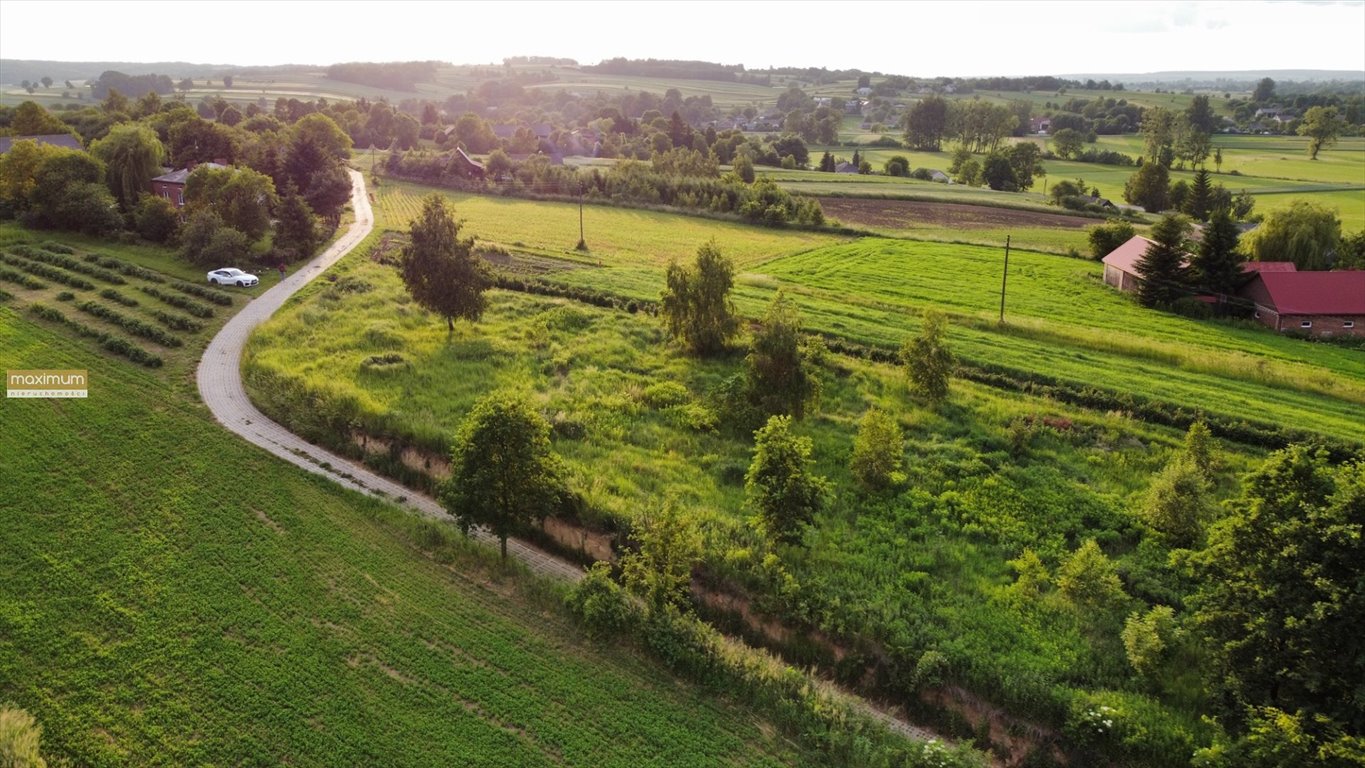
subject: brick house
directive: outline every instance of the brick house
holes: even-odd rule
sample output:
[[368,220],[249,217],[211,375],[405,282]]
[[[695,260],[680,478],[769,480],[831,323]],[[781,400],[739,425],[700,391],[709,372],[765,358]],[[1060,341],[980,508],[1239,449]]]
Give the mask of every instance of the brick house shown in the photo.
[[1268,327],[1281,332],[1296,332],[1319,337],[1342,336],[1365,337],[1365,271],[1276,271],[1261,269],[1254,272],[1252,277],[1239,292],[1239,296],[1252,304],[1254,317]]
[[[169,172],[151,180],[151,194],[170,200],[178,208],[184,207],[184,190],[188,178],[195,168],[200,166],[192,165],[186,168]],[[227,165],[214,162],[202,163],[202,167],[214,169],[228,169]]]

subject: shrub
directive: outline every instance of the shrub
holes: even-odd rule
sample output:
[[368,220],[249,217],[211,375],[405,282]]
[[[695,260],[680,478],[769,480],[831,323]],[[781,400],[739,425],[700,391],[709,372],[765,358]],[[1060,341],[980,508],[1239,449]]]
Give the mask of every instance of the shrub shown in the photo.
[[179,292],[205,299],[222,306],[231,306],[233,302],[232,296],[222,291],[190,283],[180,282],[171,282],[170,287]]
[[68,318],[61,311],[36,303],[29,306],[30,312],[46,320],[63,324],[81,336],[93,338],[105,349],[125,357],[136,363],[153,368],[160,367],[163,363],[161,358],[133,345],[125,339],[100,331]]
[[915,393],[931,403],[938,403],[947,397],[950,379],[955,365],[955,358],[944,342],[946,318],[941,312],[931,310],[924,313],[921,333],[918,337],[907,338],[901,349],[900,358],[905,367]]
[[91,265],[64,254],[49,253],[25,246],[16,246],[12,250],[32,260],[37,261],[87,275],[108,283],[116,285],[123,285],[127,282],[117,274]]
[[1121,219],[1110,219],[1107,223],[1093,227],[1089,230],[1088,237],[1091,248],[1091,255],[1095,260],[1099,260],[1135,236],[1136,232],[1131,224]]
[[1058,571],[1057,585],[1062,594],[1078,606],[1086,608],[1105,609],[1113,607],[1126,599],[1114,564],[1103,552],[1093,538],[1087,540],[1067,558]]
[[105,289],[100,292],[101,297],[106,298],[128,307],[133,307],[138,305],[138,301],[125,295],[121,294],[113,289]]
[[183,310],[197,317],[206,319],[214,317],[214,311],[210,308],[187,298],[156,289],[149,286],[141,286],[140,288],[143,292],[168,304]]
[[755,434],[754,456],[746,477],[746,491],[747,501],[770,536],[777,541],[790,544],[800,541],[804,526],[810,523],[823,506],[828,484],[823,478],[813,474],[811,456],[812,444],[809,438],[795,436],[791,431],[792,419],[787,416],[772,416],[764,427]]
[[568,602],[570,609],[582,623],[590,636],[599,639],[615,635],[624,630],[632,618],[630,605],[623,590],[611,577],[611,564],[597,560],[584,577],[569,593]]
[[684,404],[690,400],[690,393],[684,385],[673,381],[664,381],[649,385],[641,395],[641,399],[644,404],[655,409],[661,409]]
[[141,196],[133,213],[134,224],[140,236],[149,241],[162,244],[170,242],[174,237],[179,227],[179,215],[174,205],[167,199],[149,194]]
[[56,300],[63,302],[67,302],[74,301],[75,297],[74,293],[67,291],[62,291],[55,295]]
[[28,289],[38,290],[46,288],[46,284],[38,280],[20,272],[4,268],[0,268],[0,279],[16,284]]
[[87,262],[94,263],[125,275],[135,277],[152,283],[165,283],[167,279],[158,273],[116,258],[103,256],[96,254],[87,254],[82,258]]
[[164,325],[174,330],[179,330],[194,333],[203,329],[204,325],[196,321],[159,310],[154,310],[151,314],[156,319]]
[[49,241],[41,244],[40,247],[50,252],[61,254],[70,255],[75,253],[75,249],[61,243]]
[[127,330],[134,335],[142,337],[168,347],[179,347],[183,345],[182,340],[157,327],[114,311],[102,305],[90,301],[86,301],[76,305],[79,310],[117,325]]
[[862,418],[854,444],[850,467],[851,474],[865,489],[878,490],[904,482],[905,477],[901,470],[904,447],[904,439],[899,425],[892,416],[878,409],[870,409]]
[[96,287],[88,281],[48,265],[31,261],[9,254],[0,253],[0,260],[25,272],[52,280],[54,282],[74,288],[85,290],[92,290]]

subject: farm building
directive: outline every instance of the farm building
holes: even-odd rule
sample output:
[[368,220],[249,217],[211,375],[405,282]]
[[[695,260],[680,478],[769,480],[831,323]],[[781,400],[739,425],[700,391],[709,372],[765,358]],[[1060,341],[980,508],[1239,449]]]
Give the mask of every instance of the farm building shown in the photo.
[[1320,337],[1339,336],[1365,337],[1365,271],[1307,271],[1258,269],[1239,292],[1239,296],[1252,303],[1256,320],[1277,331],[1292,331]]
[[1152,241],[1140,236],[1134,236],[1104,257],[1101,261],[1104,265],[1104,282],[1124,292],[1136,292],[1142,280],[1136,271],[1135,266],[1141,260]]
[[468,177],[482,179],[485,174],[485,166],[481,163],[470,158],[463,149],[456,147],[452,153],[451,164],[461,175]]
[[1030,132],[1036,134],[1045,135],[1051,132],[1051,121],[1050,117],[1035,117],[1030,119]]
[[206,167],[212,169],[227,169],[227,165],[214,162],[208,162],[199,166],[191,165],[184,169],[176,170],[151,179],[151,194],[170,200],[177,208],[184,207],[184,194],[185,186],[189,176],[196,167]]
[[31,141],[40,144],[62,147],[84,151],[84,147],[78,139],[68,134],[50,134],[48,135],[18,136],[10,136],[0,137],[0,154],[7,153],[15,142],[24,141]]

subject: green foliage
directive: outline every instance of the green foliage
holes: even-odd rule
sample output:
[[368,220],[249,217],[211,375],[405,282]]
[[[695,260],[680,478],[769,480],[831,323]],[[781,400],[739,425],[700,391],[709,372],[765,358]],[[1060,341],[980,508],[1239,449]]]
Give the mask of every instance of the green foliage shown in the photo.
[[1182,455],[1172,460],[1155,478],[1149,488],[1141,510],[1141,517],[1149,526],[1161,534],[1171,546],[1188,548],[1197,544],[1201,538],[1204,521],[1212,516],[1212,505],[1208,497],[1208,482],[1204,473],[1189,457]]
[[1186,241],[1189,225],[1183,217],[1178,215],[1166,215],[1152,228],[1150,242],[1143,255],[1133,267],[1142,280],[1137,294],[1142,304],[1149,307],[1170,305],[1189,292],[1189,279],[1187,266]]
[[179,224],[179,214],[174,205],[168,199],[145,193],[139,200],[133,212],[133,218],[137,233],[145,239],[155,243],[168,243],[175,237]]
[[1110,219],[1104,224],[1094,226],[1088,230],[1088,238],[1091,248],[1092,257],[1096,260],[1101,259],[1136,235],[1136,231],[1130,222],[1120,219]]
[[1152,608],[1145,615],[1135,612],[1126,619],[1122,634],[1122,639],[1129,664],[1141,675],[1149,677],[1154,675],[1164,661],[1177,635],[1178,629],[1175,622],[1173,609],[1169,606],[1160,605]]
[[690,268],[671,262],[666,273],[666,286],[660,297],[660,310],[670,334],[674,339],[684,342],[694,355],[707,356],[722,352],[739,328],[729,294],[733,285],[733,263],[723,255],[713,239],[698,249],[695,264]]
[[811,459],[812,444],[809,438],[796,436],[792,431],[792,418],[785,416],[772,416],[766,425],[755,433],[755,446],[753,458],[745,478],[747,504],[755,513],[764,530],[776,541],[786,544],[798,543],[804,531],[823,507],[828,489],[825,479],[814,474]]
[[633,619],[631,607],[622,588],[611,576],[612,564],[597,560],[588,570],[584,578],[573,587],[568,596],[568,605],[585,627],[590,635],[598,639],[610,638],[622,632]]
[[183,341],[179,338],[166,332],[162,329],[139,320],[133,317],[127,316],[91,301],[85,301],[76,305],[77,309],[88,314],[110,322],[128,331],[134,335],[150,340],[167,347],[179,347],[183,345]]
[[746,358],[746,387],[748,400],[763,416],[790,414],[799,420],[803,417],[807,408],[819,398],[820,384],[812,365],[807,361],[802,348],[801,318],[795,303],[779,290],[769,306],[759,327],[755,332],[750,351]]
[[1028,605],[1038,600],[1051,584],[1051,575],[1039,556],[1032,548],[1025,548],[1018,558],[1007,562],[1007,565],[1015,571],[1016,578],[1009,588],[1011,596],[1022,604]]
[[1302,712],[1288,712],[1272,707],[1253,707],[1248,710],[1246,734],[1231,741],[1221,741],[1213,746],[1196,752],[1192,765],[1196,768],[1286,768],[1311,765],[1323,768],[1356,768],[1365,763],[1365,739],[1343,733],[1340,727],[1319,717],[1312,717]]
[[180,239],[181,243],[180,256],[188,261],[201,266],[208,266],[213,262],[212,255],[205,252],[224,225],[222,218],[214,211],[207,209],[200,209],[189,216],[182,228]]
[[1305,111],[1297,130],[1298,135],[1309,137],[1308,151],[1311,160],[1317,160],[1317,155],[1321,150],[1334,144],[1342,131],[1347,125],[1346,121],[1339,116],[1336,107],[1313,106]]
[[36,275],[73,288],[88,290],[92,290],[96,287],[89,281],[43,263],[39,263],[11,254],[0,253],[0,261],[30,274]]
[[283,197],[277,222],[273,247],[286,260],[305,259],[311,257],[318,247],[320,239],[316,217],[305,200],[291,189]]
[[223,226],[215,231],[204,246],[198,252],[198,263],[205,265],[238,265],[247,263],[251,250],[251,241],[248,235],[234,228]]
[[1206,421],[1202,419],[1198,419],[1191,424],[1186,433],[1183,446],[1184,458],[1188,460],[1207,482],[1212,482],[1219,462],[1214,452],[1215,448],[1214,439]]
[[899,155],[895,155],[888,159],[883,166],[884,173],[889,176],[902,177],[910,176],[910,167],[909,160],[903,156]]
[[1293,261],[1300,271],[1330,269],[1341,242],[1341,224],[1336,212],[1321,205],[1303,200],[1296,200],[1287,208],[1271,212],[1262,225],[1247,238],[1251,258],[1258,261]]
[[500,539],[504,561],[507,537],[555,511],[561,505],[564,491],[562,465],[550,449],[550,424],[522,398],[514,394],[494,392],[478,402],[465,420],[456,438],[452,452],[451,475],[441,486],[439,496],[442,504],[466,531],[475,526],[487,528]]
[[851,475],[866,489],[875,491],[898,485],[906,479],[901,469],[905,444],[900,426],[892,416],[883,410],[873,408],[868,410],[860,421],[858,433],[855,438],[849,468]]
[[151,368],[160,368],[163,364],[162,358],[134,345],[124,338],[91,327],[67,317],[60,311],[37,302],[28,306],[29,311],[40,318],[65,326],[80,336],[94,339],[103,348],[115,354],[123,356],[136,363]]
[[153,129],[132,122],[114,125],[105,137],[92,143],[89,151],[106,165],[109,187],[125,211],[132,211],[139,198],[147,193],[152,179],[161,174],[162,163],[166,160],[166,150]]
[[1144,163],[1125,183],[1123,193],[1124,200],[1131,204],[1142,206],[1147,212],[1156,213],[1166,209],[1168,205],[1169,185],[1169,170],[1159,163],[1150,161]]
[[684,514],[676,500],[670,497],[656,510],[642,514],[631,533],[638,546],[622,557],[622,570],[626,587],[645,602],[651,614],[657,616],[669,609],[677,609],[688,604],[693,567],[702,557],[702,538],[691,518]]
[[1055,153],[1063,159],[1069,159],[1081,153],[1084,147],[1085,136],[1081,132],[1071,128],[1062,128],[1053,133],[1052,142]]
[[1114,564],[1104,553],[1093,538],[1088,539],[1063,562],[1057,573],[1057,587],[1064,596],[1079,608],[1107,611],[1127,601]]
[[1240,232],[1227,209],[1219,209],[1214,212],[1203,232],[1197,251],[1191,258],[1191,277],[1198,286],[1212,293],[1230,295],[1236,292],[1244,279],[1242,264],[1244,259],[1238,248]]
[[928,310],[923,313],[920,335],[906,339],[901,347],[899,356],[909,378],[912,392],[932,405],[947,399],[951,378],[957,360],[946,344],[946,333],[947,319],[943,313],[935,310]]
[[484,292],[492,281],[486,265],[473,253],[473,238],[459,238],[459,225],[446,206],[445,197],[431,195],[424,199],[421,216],[412,222],[410,243],[403,249],[401,271],[404,282],[412,298],[421,306],[446,318],[449,329],[453,330],[455,319],[479,320],[486,306]]
[[1272,454],[1245,482],[1241,498],[1232,506],[1231,513],[1211,530],[1209,545],[1199,560],[1200,583],[1196,617],[1217,662],[1213,678],[1233,700],[1247,706],[1267,706],[1324,716],[1343,723],[1361,723],[1357,693],[1365,682],[1365,639],[1359,629],[1359,617],[1365,614],[1365,590],[1360,589],[1360,564],[1365,561],[1365,463],[1357,462],[1332,468],[1323,453],[1304,446],[1294,446]]
[[253,242],[261,238],[269,228],[272,211],[278,207],[278,201],[273,180],[268,176],[248,168],[215,169],[205,165],[195,169],[187,179],[184,192],[185,204],[193,216],[196,211],[211,210],[220,217],[225,225],[244,234]]
[[1182,212],[1199,221],[1208,221],[1210,213],[1214,210],[1213,199],[1213,188],[1210,178],[1210,174],[1205,168],[1200,168],[1195,172],[1188,197],[1182,207]]

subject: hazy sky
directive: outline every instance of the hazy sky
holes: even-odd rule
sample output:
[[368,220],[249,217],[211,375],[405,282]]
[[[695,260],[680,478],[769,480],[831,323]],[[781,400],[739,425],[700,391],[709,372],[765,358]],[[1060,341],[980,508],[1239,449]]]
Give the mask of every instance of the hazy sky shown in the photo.
[[222,64],[264,64],[433,59],[458,63],[491,63],[512,55],[561,55],[589,64],[613,56],[697,59],[759,68],[774,65],[851,68],[911,75],[1006,75],[1175,70],[1346,69],[1365,72],[1365,0],[1337,2],[1138,2],[1099,0],[1064,2],[735,2],[388,2],[194,2],[80,2],[0,0],[0,57],[80,61],[181,61]]

